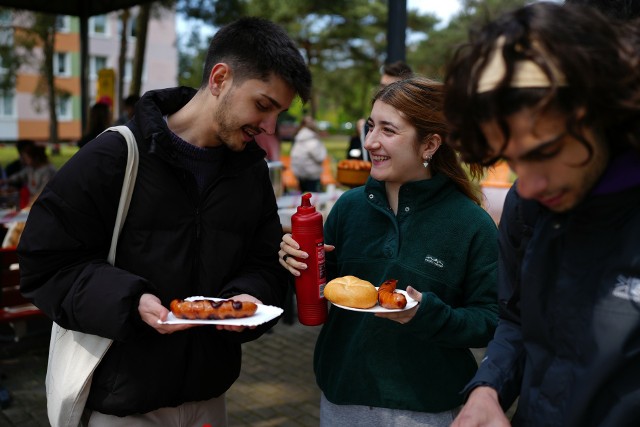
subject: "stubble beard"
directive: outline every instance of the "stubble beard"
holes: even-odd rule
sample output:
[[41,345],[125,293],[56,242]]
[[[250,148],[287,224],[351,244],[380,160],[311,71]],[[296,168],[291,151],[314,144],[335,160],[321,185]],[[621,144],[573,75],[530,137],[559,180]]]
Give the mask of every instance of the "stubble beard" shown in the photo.
[[231,96],[232,91],[228,91],[221,99],[213,119],[216,124],[217,122],[218,130],[214,137],[219,144],[224,145],[232,151],[242,151],[246,145],[242,140],[238,143],[234,142],[234,137],[238,138],[235,134],[240,132],[240,126],[236,125],[231,118],[229,113],[231,104]]

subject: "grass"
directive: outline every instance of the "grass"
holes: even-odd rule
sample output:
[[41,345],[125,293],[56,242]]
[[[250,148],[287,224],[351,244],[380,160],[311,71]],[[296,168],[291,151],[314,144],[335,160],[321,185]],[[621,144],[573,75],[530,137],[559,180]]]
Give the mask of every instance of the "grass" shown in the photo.
[[[335,164],[346,157],[346,153],[349,143],[349,137],[345,135],[330,135],[323,139],[328,152]],[[70,158],[78,151],[78,147],[74,145],[62,143],[60,146],[60,154],[53,154],[51,148],[53,148],[48,146],[47,153],[52,164],[58,169]],[[10,163],[19,157],[17,151],[13,144],[0,144],[0,164],[4,169]],[[281,147],[281,151],[283,155],[288,155],[291,148],[291,142],[282,142]]]
[[[67,144],[60,144],[60,154],[52,154],[51,146],[47,148],[47,154],[51,163],[58,169],[70,158],[78,151],[78,146]],[[10,163],[18,158],[18,152],[13,144],[0,144],[0,165],[4,168]]]

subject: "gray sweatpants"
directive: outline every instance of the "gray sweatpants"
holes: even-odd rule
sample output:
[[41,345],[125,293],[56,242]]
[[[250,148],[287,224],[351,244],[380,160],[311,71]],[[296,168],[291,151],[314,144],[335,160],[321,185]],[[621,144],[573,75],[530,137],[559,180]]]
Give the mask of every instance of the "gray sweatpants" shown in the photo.
[[337,405],[329,402],[323,394],[321,395],[320,416],[320,427],[449,427],[459,412],[460,408],[448,411],[437,413],[429,413],[355,405]]

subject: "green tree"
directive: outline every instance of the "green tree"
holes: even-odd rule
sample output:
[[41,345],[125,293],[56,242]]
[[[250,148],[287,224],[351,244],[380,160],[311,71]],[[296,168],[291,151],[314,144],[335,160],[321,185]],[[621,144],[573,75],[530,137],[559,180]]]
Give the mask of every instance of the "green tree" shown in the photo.
[[180,42],[182,46],[178,50],[178,65],[179,69],[178,76],[178,81],[179,85],[197,88],[200,86],[206,53],[208,46],[208,40],[203,36],[203,32],[200,25],[191,26],[191,32],[183,36],[187,40]]
[[[387,0],[178,0],[178,11],[187,16],[218,27],[242,16],[261,16],[282,25],[299,46],[312,73],[313,79],[312,99],[307,108],[308,112],[317,117],[338,124],[345,121],[353,121],[369,113],[371,98],[379,80],[379,71],[386,58],[388,11]],[[433,15],[410,10],[407,15],[407,25],[411,35],[407,47],[407,61],[417,72],[436,79],[442,79],[445,66],[454,49],[466,40],[470,29],[495,17],[506,10],[524,5],[528,0],[461,0],[462,11],[443,27],[438,26],[438,19]],[[185,44],[189,49],[181,49],[180,70],[181,82],[199,87],[202,59],[193,59],[206,54],[206,42],[191,34]]]
[[246,15],[246,0],[177,0],[176,5],[177,11],[187,17],[196,19],[213,26],[218,26],[226,24]]
[[[39,77],[32,100],[35,110],[40,112],[44,109],[42,104],[45,104],[49,114],[49,141],[55,144],[59,142],[57,111],[58,99],[70,96],[68,92],[55,86],[54,61],[55,41],[59,19],[57,15],[27,12],[16,12],[12,21],[16,24],[13,41],[14,54],[10,55],[11,61],[15,61],[10,69],[5,83],[9,81],[15,81],[17,70],[24,65],[33,65],[39,67]],[[35,53],[35,47],[40,47],[42,52],[41,59]]]
[[37,91],[38,94],[46,93],[48,104],[50,123],[50,142],[55,144],[59,142],[58,139],[57,100],[58,92],[55,85],[54,64],[54,57],[57,15],[43,14],[37,13],[35,16],[35,24],[33,29],[42,42],[42,46],[44,57],[41,69],[41,76],[39,85]]
[[503,13],[532,2],[528,0],[460,0],[461,12],[452,17],[448,25],[443,28],[433,28],[427,32],[427,38],[412,46],[408,55],[408,62],[414,65],[415,70],[420,73],[439,80],[443,78],[446,65],[457,47],[466,42],[470,31],[496,18]]
[[[132,67],[132,77],[129,89],[129,94],[141,95],[142,78],[148,33],[149,20],[159,16],[175,6],[176,0],[158,0],[150,3],[144,3],[139,6],[138,13],[135,23],[135,27],[136,41],[134,59]],[[126,25],[121,25],[122,31],[126,30]],[[121,44],[121,49],[126,48],[126,44]],[[123,56],[122,50],[120,55]]]
[[132,78],[130,83],[129,94],[133,94],[140,95],[141,90],[143,66],[144,66],[144,57],[146,49],[148,30],[148,25],[151,14],[152,3],[143,3],[139,8],[135,26],[136,36],[136,41],[134,59],[132,67]]
[[130,9],[123,9],[119,14],[121,32],[120,35],[120,41],[118,61],[117,96],[117,105],[120,105],[125,96],[124,91],[125,70],[126,64],[126,55],[128,43],[128,32],[127,30],[131,16],[131,12]]
[[[307,109],[310,114],[330,119],[335,123],[349,119],[354,120],[368,111],[370,96],[379,79],[379,70],[385,59],[387,22],[387,0],[235,0],[231,1],[201,0],[180,0],[177,9],[186,16],[219,26],[245,15],[265,17],[283,26],[300,47],[314,78],[312,97]],[[193,66],[202,61],[188,61],[188,55],[195,50],[202,54],[205,49],[196,47],[194,37],[190,35],[186,43],[190,48],[181,60],[181,76],[193,76]],[[417,33],[436,24],[435,18],[420,16],[415,12],[409,14],[409,24]]]

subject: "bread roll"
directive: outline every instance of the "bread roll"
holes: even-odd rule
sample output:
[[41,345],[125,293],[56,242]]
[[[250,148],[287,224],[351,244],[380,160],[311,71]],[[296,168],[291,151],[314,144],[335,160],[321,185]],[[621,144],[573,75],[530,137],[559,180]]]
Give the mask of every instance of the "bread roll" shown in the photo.
[[377,302],[378,293],[375,287],[369,282],[358,278],[354,276],[344,276],[332,280],[325,286],[324,293],[325,298],[336,304],[349,307],[365,309],[375,306]]

